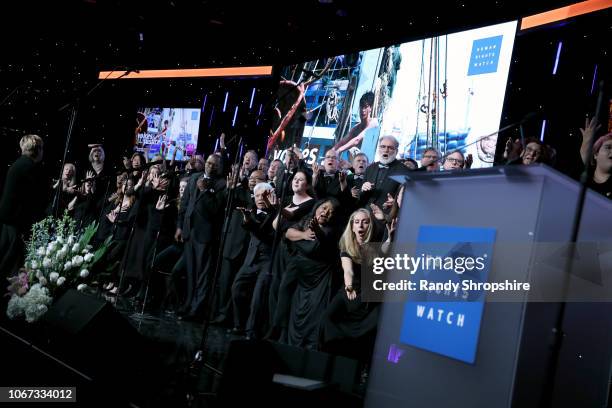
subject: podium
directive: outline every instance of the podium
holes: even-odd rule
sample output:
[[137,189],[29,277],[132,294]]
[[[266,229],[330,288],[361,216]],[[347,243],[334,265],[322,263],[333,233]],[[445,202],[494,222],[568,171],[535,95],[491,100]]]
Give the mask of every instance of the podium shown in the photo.
[[[605,407],[607,403],[612,362],[612,276],[612,205],[612,201],[592,191],[586,193],[577,241],[593,249],[590,266],[580,268],[581,261],[575,261],[571,269],[563,268],[563,246],[571,240],[581,188],[577,182],[544,165],[499,167],[454,172],[414,173],[400,180],[405,188],[394,245],[419,243],[425,228],[481,229],[494,230],[493,254],[488,275],[489,281],[517,280],[522,281],[537,280],[546,293],[544,297],[529,293],[506,301],[484,301],[475,334],[474,359],[467,362],[444,353],[445,347],[454,350],[460,341],[455,333],[431,339],[417,327],[406,325],[405,315],[410,311],[404,302],[390,301],[382,303],[375,349],[365,403],[365,407],[455,407],[459,408],[528,407]],[[559,353],[553,352],[558,326],[563,332]],[[560,255],[556,266],[548,265],[553,248]],[[409,344],[405,339],[415,335],[424,346]],[[579,243],[577,253],[582,254]]]

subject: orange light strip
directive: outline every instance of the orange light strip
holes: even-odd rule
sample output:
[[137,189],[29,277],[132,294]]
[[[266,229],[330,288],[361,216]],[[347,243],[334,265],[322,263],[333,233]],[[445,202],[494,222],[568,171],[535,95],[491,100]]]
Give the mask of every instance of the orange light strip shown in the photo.
[[568,6],[552,10],[542,13],[526,17],[521,20],[521,25],[520,29],[524,30],[577,16],[612,7],[612,0],[588,0]]
[[204,69],[179,69],[157,70],[140,70],[140,72],[131,72],[125,76],[125,71],[101,71],[99,74],[99,79],[139,79],[162,78],[183,78],[206,77],[234,77],[257,76],[268,76],[272,74],[272,66],[255,66],[251,67],[208,68]]

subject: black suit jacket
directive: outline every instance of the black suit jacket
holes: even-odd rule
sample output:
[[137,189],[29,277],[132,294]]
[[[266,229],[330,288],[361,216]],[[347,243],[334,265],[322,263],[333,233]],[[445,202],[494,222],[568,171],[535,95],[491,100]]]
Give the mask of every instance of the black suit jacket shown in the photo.
[[375,185],[372,190],[365,192],[362,191],[360,195],[360,205],[365,206],[373,203],[382,208],[382,206],[386,200],[388,193],[395,197],[401,185],[395,181],[390,179],[389,176],[396,175],[405,175],[409,174],[410,170],[400,162],[395,160],[388,165],[388,168],[381,168],[378,162],[373,163],[366,169],[364,182],[369,182]]
[[274,238],[274,230],[272,226],[275,214],[272,212],[265,214],[256,214],[257,209],[253,209],[253,212],[247,216],[247,222],[243,223],[243,226],[245,230],[249,231],[251,237],[245,261],[245,265],[249,266],[256,262],[270,260],[272,247]]
[[36,163],[28,157],[23,155],[16,160],[9,170],[5,181],[4,190],[0,202],[0,223],[14,226],[20,232],[28,232],[33,224],[43,218],[49,192],[41,165]]
[[182,229],[183,238],[186,239],[192,238],[198,242],[203,243],[207,243],[214,240],[218,240],[223,219],[225,179],[215,178],[210,181],[210,188],[201,192],[197,186],[197,181],[204,172],[199,172],[192,175],[189,181],[181,202],[181,208],[178,215],[177,227]]
[[[248,245],[250,237],[249,232],[242,227],[243,217],[241,211],[234,209],[240,207],[250,208],[254,206],[254,201],[249,190],[240,185],[234,189],[234,194],[232,206],[233,208],[227,221],[227,234],[224,246],[223,256],[228,259],[236,259]],[[228,194],[228,188],[224,191]]]

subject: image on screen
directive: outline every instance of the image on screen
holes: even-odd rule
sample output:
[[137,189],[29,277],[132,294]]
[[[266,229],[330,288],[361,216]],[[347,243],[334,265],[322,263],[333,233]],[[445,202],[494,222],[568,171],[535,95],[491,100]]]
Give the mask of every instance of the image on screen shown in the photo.
[[134,150],[147,154],[150,159],[157,155],[161,155],[167,160],[171,160],[174,155],[175,160],[182,161],[188,160],[195,152],[197,148],[200,120],[200,109],[196,108],[140,108],[137,113],[137,125],[135,133],[136,137]]
[[[499,129],[516,29],[516,21],[349,54],[284,67],[281,71],[282,85],[286,87],[306,82],[304,95],[305,109],[292,111],[288,108],[280,114],[294,114],[286,121],[287,127],[276,133],[282,136],[273,142],[277,150],[296,144],[301,147],[310,161],[322,158],[326,150],[334,147],[346,161],[359,152],[364,152],[372,162],[376,160],[376,146],[380,135],[394,135],[400,142],[399,157],[420,161],[424,148],[432,146],[444,154],[457,149],[474,157],[473,168],[493,166],[497,136],[483,137]],[[299,123],[303,123],[302,137],[281,138]]]

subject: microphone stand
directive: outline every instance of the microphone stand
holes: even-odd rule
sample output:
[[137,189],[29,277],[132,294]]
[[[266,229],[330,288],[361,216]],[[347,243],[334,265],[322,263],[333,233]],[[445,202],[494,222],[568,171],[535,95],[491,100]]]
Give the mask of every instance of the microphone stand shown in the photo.
[[[142,305],[140,312],[135,313],[130,317],[136,320],[144,319],[151,320],[161,320],[157,317],[153,316],[149,314],[145,314],[145,309],[148,297],[149,287],[151,281],[151,277],[153,272],[153,266],[155,262],[155,258],[157,254],[157,245],[161,230],[164,218],[164,215],[166,208],[161,209],[160,224],[160,229],[156,233],[151,261],[147,266],[148,272],[148,276],[146,286],[145,293]],[[170,182],[163,191],[167,198],[167,193],[170,186]]]
[[[476,140],[470,143],[463,146],[463,150],[464,149],[477,143],[489,137],[494,136],[512,128],[519,126],[521,133],[521,137],[523,141],[524,146],[523,128],[523,124],[536,116],[526,115],[524,118],[517,122],[512,123],[497,130],[489,134],[480,137]],[[449,152],[435,161],[439,162],[443,162],[449,155],[454,152]]]
[[[204,361],[204,357],[206,353],[208,333],[214,310],[215,288],[222,263],[223,251],[228,232],[230,220],[233,213],[233,205],[234,193],[235,187],[229,190],[226,203],[223,232],[222,233],[217,256],[217,260],[213,274],[209,292],[205,307],[205,319],[203,323],[200,344],[193,361],[190,365],[190,369],[194,372],[199,372],[200,365],[208,369],[215,374],[221,376],[223,372]],[[242,151],[243,141],[242,136],[239,141],[238,148],[236,152],[233,165],[237,166],[241,158],[239,153]],[[237,171],[234,175],[233,185],[236,185],[238,180],[239,172]]]
[[[73,132],[77,117],[81,100],[78,96],[74,102],[69,102],[58,109],[58,112],[61,112],[70,106],[70,118],[66,136],[66,140],[65,145],[62,162],[60,169],[60,173],[58,178],[59,182],[55,193],[51,212],[54,216],[58,216],[60,198],[63,187],[62,179],[63,173],[63,169],[65,165],[68,152],[71,142]],[[92,93],[106,81],[115,70],[113,70],[104,78],[98,81],[85,95],[84,99],[88,98]],[[128,74],[133,70],[129,70],[122,74],[119,79]]]
[[[132,242],[137,223],[141,208],[140,207],[141,202],[136,202],[141,198],[136,197],[132,206],[137,205],[136,213],[132,222],[130,233],[126,244],[126,248],[124,249],[124,253],[122,257],[121,268],[121,272],[119,284],[119,288],[117,292],[116,300],[115,304],[118,309],[119,301],[122,295],[121,293],[125,272],[129,249],[130,243]],[[141,188],[144,188],[145,181]],[[130,206],[129,212],[132,208]],[[134,193],[136,194],[136,190]],[[129,220],[129,213],[128,218]]]
[[[583,172],[580,178],[580,188],[577,202],[568,255],[565,262],[562,286],[562,298],[565,299],[569,289],[570,279],[570,275],[576,251],[576,244],[578,240],[587,191],[588,178],[592,168],[591,159],[593,151],[593,147],[596,138],[592,137],[588,147],[587,161]],[[540,406],[552,406],[555,384],[556,384],[555,377],[557,373],[563,340],[565,336],[563,329],[565,315],[567,302],[560,302],[559,312],[556,318],[555,326],[552,330],[553,338],[551,349],[551,354],[544,383]],[[604,81],[599,81],[599,93],[595,110],[595,118],[599,118],[603,104],[604,86]]]
[[[273,271],[275,260],[276,255],[280,244],[281,236],[280,232],[283,215],[282,211],[287,193],[287,188],[289,181],[291,170],[292,169],[286,168],[283,173],[283,179],[281,185],[281,195],[279,203],[278,215],[274,218],[278,217],[277,227],[274,232],[272,248],[271,249],[270,258],[271,260],[269,270],[266,272],[268,280],[273,281]],[[272,321],[270,326],[270,330],[266,337],[269,338],[274,327],[274,322]]]

